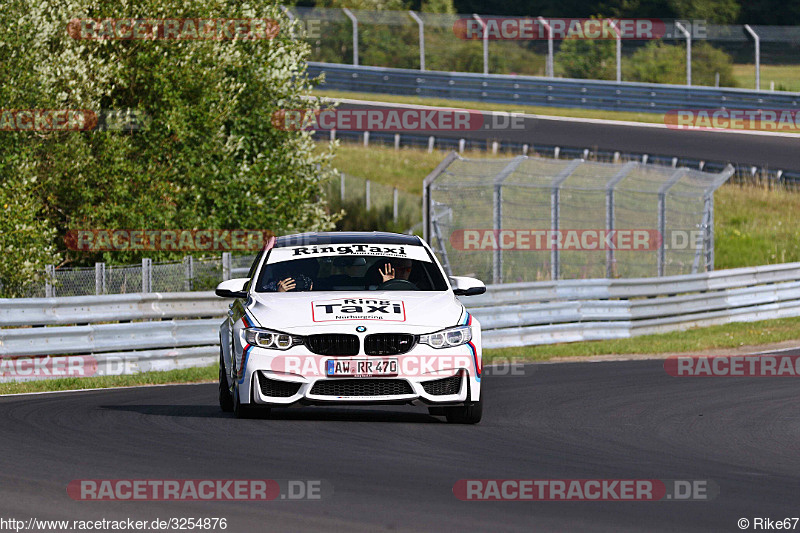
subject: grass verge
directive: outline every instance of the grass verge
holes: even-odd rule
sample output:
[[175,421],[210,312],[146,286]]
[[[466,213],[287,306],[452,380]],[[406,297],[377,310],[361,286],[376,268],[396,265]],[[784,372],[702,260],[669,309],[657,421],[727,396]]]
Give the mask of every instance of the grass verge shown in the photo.
[[156,371],[130,375],[114,376],[103,376],[83,378],[70,378],[4,383],[0,383],[0,394],[11,394],[84,389],[107,388],[185,383],[195,383],[218,380],[219,366],[215,364],[205,367],[193,368],[165,371]]
[[[800,91],[800,65],[761,65],[761,90],[770,90],[770,82],[775,82],[775,90],[796,91]],[[752,64],[735,64],[733,67],[733,73],[741,88],[755,89],[755,66]]]
[[314,94],[321,97],[366,100],[383,102],[461,108],[478,111],[493,111],[512,112],[561,117],[599,119],[653,123],[664,123],[664,113],[651,113],[597,110],[589,109],[526,105],[512,105],[474,101],[386,94],[367,93],[317,89]]
[[745,323],[737,323],[693,329],[684,331],[642,336],[625,339],[542,345],[484,350],[484,362],[489,363],[495,360],[544,361],[558,357],[571,357],[628,354],[650,354],[689,353],[715,349],[732,349],[744,346],[755,346],[797,339],[800,335],[800,317]]

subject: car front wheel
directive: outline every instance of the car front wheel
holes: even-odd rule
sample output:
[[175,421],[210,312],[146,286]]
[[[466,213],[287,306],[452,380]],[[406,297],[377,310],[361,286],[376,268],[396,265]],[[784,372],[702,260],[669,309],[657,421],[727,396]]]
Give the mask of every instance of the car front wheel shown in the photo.
[[220,348],[219,375],[219,403],[223,412],[232,412],[234,406],[233,399],[229,387],[224,362],[222,352]]
[[476,424],[480,422],[482,417],[482,399],[467,405],[454,407],[447,407],[445,413],[446,419],[448,423],[461,424]]

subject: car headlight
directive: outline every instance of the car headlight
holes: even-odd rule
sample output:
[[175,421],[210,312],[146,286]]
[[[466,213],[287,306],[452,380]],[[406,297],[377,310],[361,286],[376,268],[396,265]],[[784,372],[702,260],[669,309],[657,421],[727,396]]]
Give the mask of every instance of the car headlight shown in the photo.
[[426,344],[436,349],[453,347],[465,344],[472,339],[472,331],[470,326],[457,326],[459,327],[450,328],[437,332],[425,335],[421,335],[419,339],[419,343]]
[[258,328],[245,328],[244,333],[245,339],[247,343],[258,347],[281,350],[286,350],[296,345],[303,343],[302,338],[281,332]]

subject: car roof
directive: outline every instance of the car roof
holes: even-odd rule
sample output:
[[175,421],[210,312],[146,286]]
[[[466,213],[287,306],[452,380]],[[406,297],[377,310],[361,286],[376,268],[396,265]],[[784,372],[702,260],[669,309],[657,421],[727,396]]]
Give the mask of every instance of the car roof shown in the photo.
[[282,247],[308,245],[308,246],[328,244],[380,244],[403,245],[421,245],[421,240],[418,236],[376,231],[374,232],[313,232],[276,237],[275,247]]

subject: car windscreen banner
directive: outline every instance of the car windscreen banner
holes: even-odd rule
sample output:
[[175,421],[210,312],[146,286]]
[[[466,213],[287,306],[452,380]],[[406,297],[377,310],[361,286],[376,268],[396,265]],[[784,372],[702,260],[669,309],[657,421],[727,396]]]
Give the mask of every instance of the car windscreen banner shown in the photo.
[[272,249],[267,262],[271,264],[300,259],[327,257],[356,256],[373,256],[384,257],[388,259],[404,259],[431,262],[430,257],[424,247],[413,245],[404,245],[357,243],[352,244],[341,244],[280,247]]

